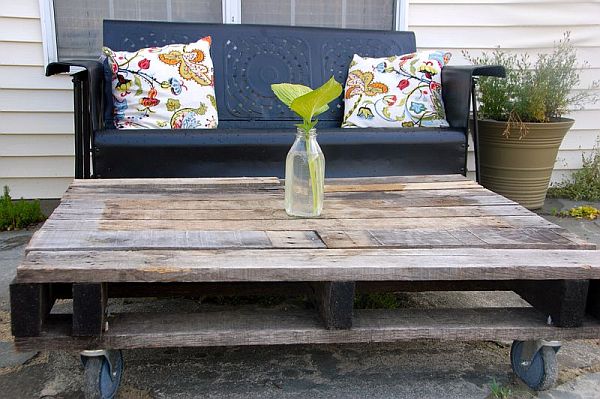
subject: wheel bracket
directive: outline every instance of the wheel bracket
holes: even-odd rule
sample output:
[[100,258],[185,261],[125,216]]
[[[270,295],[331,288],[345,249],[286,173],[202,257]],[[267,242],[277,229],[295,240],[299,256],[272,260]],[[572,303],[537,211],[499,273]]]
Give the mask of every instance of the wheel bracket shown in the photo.
[[119,350],[84,350],[80,352],[81,359],[84,365],[89,357],[97,357],[102,356],[108,361],[111,379],[115,378],[117,372],[114,369],[114,365],[118,362]]
[[538,340],[534,340],[524,341],[519,361],[522,366],[526,367],[530,365],[533,359],[536,354],[541,348],[547,346],[552,347],[557,353],[561,346],[561,341],[556,341],[544,340],[540,339]]

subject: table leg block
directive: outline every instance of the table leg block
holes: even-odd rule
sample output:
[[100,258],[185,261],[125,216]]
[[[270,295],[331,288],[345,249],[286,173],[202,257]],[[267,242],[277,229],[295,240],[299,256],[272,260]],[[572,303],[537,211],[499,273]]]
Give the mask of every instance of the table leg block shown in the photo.
[[589,285],[587,307],[587,313],[596,318],[600,319],[600,280],[591,280]]
[[352,327],[353,309],[355,290],[355,282],[317,282],[312,284],[314,293],[314,301],[326,328],[331,330],[340,329],[348,329]]
[[515,292],[537,309],[550,317],[553,325],[560,327],[578,327],[582,325],[586,310],[586,305],[588,293],[589,280],[545,280],[541,281],[520,281],[517,285]]
[[18,337],[32,337],[39,336],[45,319],[50,312],[55,301],[50,284],[25,284],[17,283],[13,281],[10,285],[11,319],[11,327],[13,336]]
[[72,330],[73,336],[94,336],[101,335],[105,325],[106,316],[107,292],[107,285],[104,283],[75,283],[72,288],[73,298],[73,326]]

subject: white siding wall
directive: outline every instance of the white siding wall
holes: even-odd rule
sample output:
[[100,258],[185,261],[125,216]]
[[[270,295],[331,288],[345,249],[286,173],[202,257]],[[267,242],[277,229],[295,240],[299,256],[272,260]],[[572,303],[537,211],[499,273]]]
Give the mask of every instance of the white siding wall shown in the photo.
[[[38,0],[0,0],[0,185],[10,185],[14,197],[39,198],[59,198],[73,177],[73,131],[71,85],[70,78],[65,76],[44,78],[42,39]],[[511,50],[547,51],[565,30],[571,30],[574,44],[579,48],[579,58],[591,62],[592,69],[582,73],[582,89],[594,79],[600,79],[600,0],[410,0],[409,15],[409,29],[416,31],[418,47],[450,49],[453,53],[453,64],[466,64],[459,52],[465,47],[474,54],[500,46]],[[581,166],[581,153],[590,150],[600,132],[600,104],[588,106],[586,110],[573,112],[576,124],[564,141],[556,166],[554,179],[560,179],[567,173]]]
[[[582,71],[580,89],[586,89],[592,81],[600,79],[600,0],[579,1],[575,0],[410,0],[408,29],[416,32],[417,46],[421,49],[449,49],[453,54],[451,65],[469,64],[461,55],[461,49],[467,49],[472,55],[478,55],[483,51],[491,51],[498,46],[511,51],[528,51],[533,56],[539,52],[548,52],[554,42],[562,38],[563,32],[570,31],[573,44],[578,48],[578,59],[591,63],[591,69]],[[560,181],[582,165],[582,153],[589,153],[600,133],[600,104],[588,104],[584,110],[575,111],[566,116],[576,119],[574,127],[567,135],[561,147],[553,176],[553,181]],[[473,169],[473,157],[470,153],[469,168]]]
[[44,77],[44,67],[42,39],[38,0],[0,0],[0,186],[9,185],[12,197],[39,198],[53,198],[60,197],[72,179],[74,167],[74,157],[71,80],[66,76],[48,78]]

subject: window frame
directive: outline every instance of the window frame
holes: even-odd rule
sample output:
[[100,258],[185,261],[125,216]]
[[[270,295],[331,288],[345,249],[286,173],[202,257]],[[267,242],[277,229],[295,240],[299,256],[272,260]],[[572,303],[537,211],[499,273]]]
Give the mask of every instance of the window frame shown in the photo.
[[[44,63],[45,68],[49,63],[58,61],[58,52],[55,21],[54,14],[54,0],[39,0],[40,16]],[[223,24],[241,24],[241,4],[242,0],[222,0],[222,6]],[[394,0],[393,30],[400,31],[407,30],[408,26],[408,12],[409,0]]]

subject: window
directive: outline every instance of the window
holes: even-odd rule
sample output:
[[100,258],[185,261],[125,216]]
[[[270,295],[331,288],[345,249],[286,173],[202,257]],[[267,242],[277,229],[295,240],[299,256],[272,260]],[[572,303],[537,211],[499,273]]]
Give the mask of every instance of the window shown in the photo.
[[102,43],[102,19],[111,19],[171,21],[183,22],[236,23],[332,27],[343,28],[392,30],[397,29],[406,29],[407,0],[209,0],[40,0],[40,4],[46,61],[96,58]]

